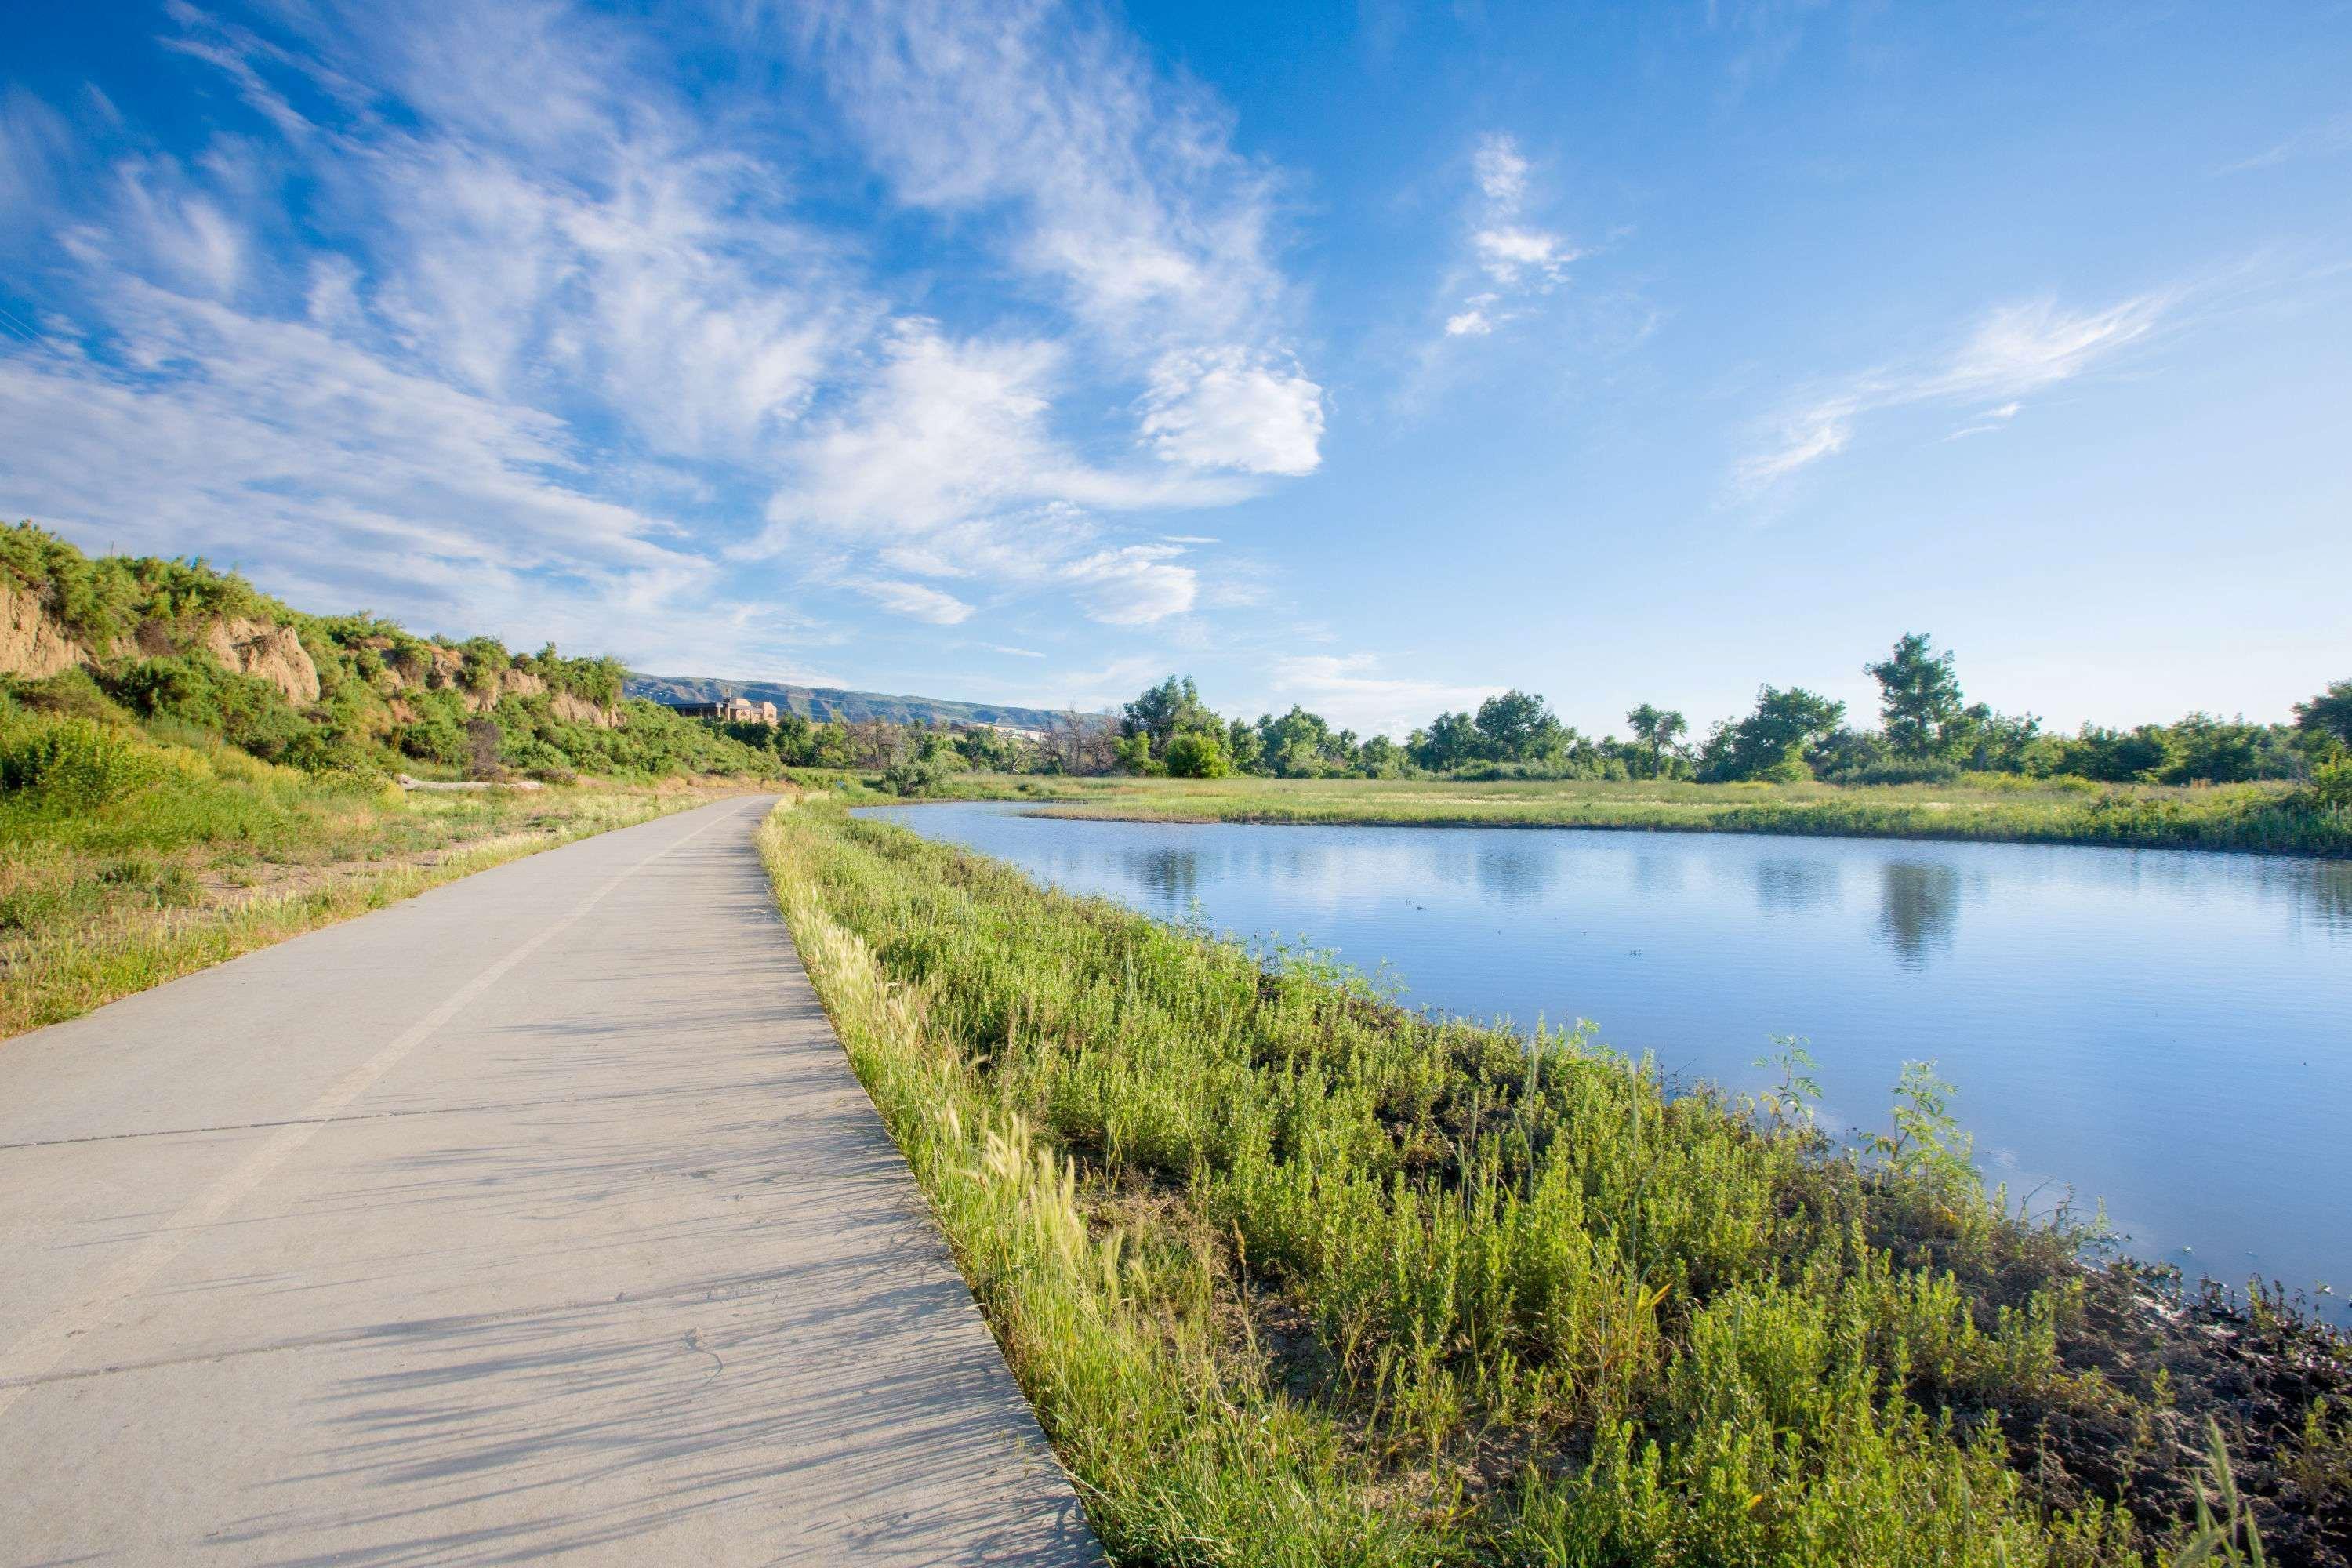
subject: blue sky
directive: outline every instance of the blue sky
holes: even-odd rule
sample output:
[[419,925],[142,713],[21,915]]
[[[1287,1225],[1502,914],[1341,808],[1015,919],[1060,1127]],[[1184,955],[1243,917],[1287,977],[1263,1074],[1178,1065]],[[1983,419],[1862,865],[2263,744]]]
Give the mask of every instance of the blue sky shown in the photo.
[[208,555],[306,608],[372,608],[425,629],[618,654],[645,669],[1102,706],[1176,668],[1229,712],[1306,703],[1360,730],[1402,730],[1507,685],[1538,690],[1590,731],[1649,700],[1706,720],[1744,708],[1759,681],[1808,684],[1868,707],[1863,662],[1909,628],[1956,647],[1970,694],[2068,726],[2218,710],[2274,720],[2352,660],[2352,10],[2344,5],[1411,5],[710,4],[195,6],[43,6],[16,20],[0,88],[0,505],[95,548]]

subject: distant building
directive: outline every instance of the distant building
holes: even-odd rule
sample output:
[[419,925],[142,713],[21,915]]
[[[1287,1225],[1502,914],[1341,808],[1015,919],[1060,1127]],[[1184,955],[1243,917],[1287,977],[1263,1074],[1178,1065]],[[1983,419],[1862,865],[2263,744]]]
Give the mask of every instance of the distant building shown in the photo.
[[772,701],[755,701],[738,696],[730,695],[713,702],[671,704],[674,710],[683,717],[714,719],[722,721],[778,724],[780,716],[777,705]]

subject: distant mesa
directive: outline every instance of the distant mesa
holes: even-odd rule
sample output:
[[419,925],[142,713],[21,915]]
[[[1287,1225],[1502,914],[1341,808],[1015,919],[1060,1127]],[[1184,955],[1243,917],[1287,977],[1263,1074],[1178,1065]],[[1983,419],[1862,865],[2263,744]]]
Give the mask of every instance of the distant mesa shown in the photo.
[[[726,680],[711,678],[632,675],[625,686],[625,694],[662,703],[687,714],[753,722],[776,722],[787,712],[816,721],[868,722],[877,721],[904,725],[925,724],[939,727],[987,727],[1044,734],[1054,732],[1063,721],[1064,714],[1046,708],[963,701],[767,682]],[[1081,714],[1082,722],[1104,722],[1105,715]]]

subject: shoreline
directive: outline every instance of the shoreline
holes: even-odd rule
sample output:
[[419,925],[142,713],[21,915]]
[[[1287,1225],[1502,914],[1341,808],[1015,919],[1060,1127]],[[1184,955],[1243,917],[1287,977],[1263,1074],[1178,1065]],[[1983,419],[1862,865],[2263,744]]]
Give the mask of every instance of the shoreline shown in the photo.
[[[2076,1257],[2089,1233],[1991,1212],[1978,1176],[1932,1152],[1839,1152],[1778,1101],[1665,1092],[1657,1078],[1553,1036],[1533,1053],[1479,1025],[1425,1019],[1314,977],[1262,973],[1244,952],[1111,903],[1055,892],[1003,862],[882,823],[781,809],[762,830],[763,852],[797,934],[844,954],[812,969],[874,1096],[922,1173],[991,1322],[1113,1540],[1314,1537],[1340,1521],[1429,1548],[1525,1551],[1574,1518],[1635,1540],[1672,1516],[1671,1537],[1711,1530],[1710,1409],[1756,1397],[1801,1465],[1784,1476],[1763,1451],[1715,1458],[1748,1470],[1722,1542],[1811,1540],[1834,1509],[1859,1506],[1929,1556],[1950,1523],[2010,1541],[2015,1562],[2045,1560],[2045,1528],[2072,1518],[2098,1563],[2140,1562],[2192,1505],[2209,1415],[2224,1423],[2234,1469],[2280,1562],[2342,1563],[2343,1497],[2297,1489],[2332,1446],[2352,1376],[2352,1339],[2271,1289],[2242,1298],[2117,1253]],[[1565,1246],[1603,1274],[1631,1266],[1639,1287],[1542,1306],[1534,1281],[1473,1301],[1483,1269],[1517,1273]],[[1892,1379],[1823,1426],[1740,1370],[1790,1354],[1829,1356],[1803,1378],[1832,1404],[1855,1378]],[[1206,1453],[1269,1419],[1286,1438],[1202,1477]],[[1584,1348],[1630,1333],[1634,1359],[1597,1384]],[[1918,1500],[1955,1485],[1977,1500],[1964,1521],[1915,1513]],[[1177,1479],[1202,1511],[1173,1520],[1143,1499]],[[1864,1342],[1809,1338],[1845,1312],[1869,1330]],[[1404,1287],[1427,1267],[1452,1281],[1451,1300]],[[1075,1237],[1136,1259],[1132,1284]],[[1209,1407],[1190,1407],[1182,1390],[1206,1383],[1228,1391]],[[1101,1435],[1131,1425],[1150,1435],[1105,1449]],[[1075,1250],[1041,1256],[1037,1238],[1066,1233]],[[1431,1534],[1423,1503],[1459,1499]],[[1661,1514],[1620,1507],[1645,1485]],[[1879,1432],[1853,1451],[1841,1421]],[[1232,1130],[1264,1125],[1270,1147]]]
[[[1538,820],[1523,817],[1428,817],[1321,815],[1292,816],[1254,811],[1211,813],[1103,808],[1045,802],[1018,813],[1035,818],[1196,826],[1234,825],[1310,827],[1339,826],[1467,829],[1551,830],[1885,840],[2158,851],[2253,857],[2331,863],[2352,858],[2352,848],[2311,850],[2021,832],[1972,833],[1928,828],[1873,830],[1843,824],[1826,828],[1780,824],[1722,823],[1706,820],[1654,823],[1604,820]],[[992,795],[943,796],[871,804],[898,805],[1022,804],[1019,800]]]

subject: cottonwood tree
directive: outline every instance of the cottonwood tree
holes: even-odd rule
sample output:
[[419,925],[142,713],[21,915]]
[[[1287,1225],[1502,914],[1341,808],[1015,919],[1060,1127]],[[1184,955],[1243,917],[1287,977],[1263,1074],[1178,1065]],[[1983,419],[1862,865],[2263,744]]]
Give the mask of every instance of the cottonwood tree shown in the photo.
[[1934,653],[1929,635],[1915,633],[1902,636],[1886,659],[1864,665],[1864,670],[1877,680],[1882,689],[1881,715],[1887,745],[1897,756],[1921,760],[1944,756],[1957,746],[1966,710],[1951,652]]
[[2305,702],[2294,704],[2297,728],[2310,734],[2332,736],[2338,744],[2352,748],[2352,679],[2332,682],[2324,692]]
[[1574,733],[1553,715],[1543,697],[1513,689],[1484,700],[1474,721],[1487,760],[1524,763],[1536,763],[1553,758],[1574,741]]
[[1192,678],[1171,676],[1159,685],[1147,689],[1124,708],[1118,723],[1121,740],[1144,737],[1151,758],[1163,756],[1170,742],[1180,733],[1217,733],[1223,729],[1222,720],[1201,701]]
[[1844,718],[1844,704],[1801,688],[1777,689],[1767,685],[1760,687],[1756,710],[1740,721],[1719,722],[1710,731],[1700,761],[1700,777],[1710,780],[1739,780],[1779,775],[1801,776],[1809,771],[1803,756],[1808,748],[1837,729]]
[[1645,702],[1630,710],[1625,718],[1635,739],[1649,748],[1650,777],[1656,778],[1662,774],[1664,752],[1688,731],[1686,719],[1681,711],[1663,710]]

